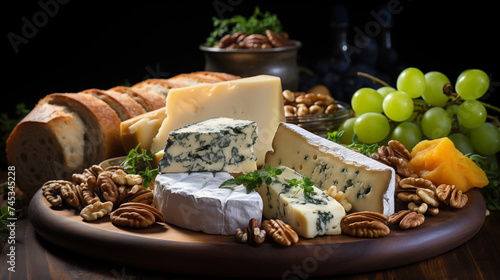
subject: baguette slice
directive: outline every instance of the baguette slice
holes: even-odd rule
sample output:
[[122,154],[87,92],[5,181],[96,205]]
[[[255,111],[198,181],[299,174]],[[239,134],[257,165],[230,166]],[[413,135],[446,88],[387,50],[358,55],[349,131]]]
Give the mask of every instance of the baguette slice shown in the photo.
[[113,91],[108,91],[96,89],[88,89],[80,92],[86,94],[90,94],[108,104],[118,115],[121,121],[126,120],[141,114],[146,113],[146,110],[137,102],[127,95],[119,92]]
[[7,157],[9,164],[16,167],[16,183],[23,193],[29,197],[48,180],[59,179],[70,180],[73,173],[80,172],[84,167],[84,144],[85,125],[80,117],[66,107],[53,104],[38,103],[26,117],[22,119],[9,136],[6,143]]
[[170,81],[167,79],[156,79],[152,78],[154,79],[148,79],[138,83],[132,86],[133,89],[140,89],[154,93],[160,95],[165,100],[167,95],[171,88],[179,88],[189,86],[186,84],[182,83],[178,81]]
[[55,104],[68,107],[73,112],[77,113],[83,121],[86,126],[84,137],[82,140],[85,144],[84,155],[84,167],[86,168],[94,164],[97,164],[106,159],[123,155],[125,154],[121,144],[120,131],[120,125],[121,121],[116,112],[107,104],[103,101],[89,94],[77,93],[54,93],[47,96],[41,100],[42,103]]
[[134,88],[123,86],[117,86],[108,90],[122,93],[127,95],[138,103],[148,112],[156,110],[160,108],[165,107],[166,103],[165,98],[153,93],[138,88]]
[[200,72],[187,73],[185,74],[180,74],[168,79],[170,81],[178,82],[189,85],[195,85],[203,83],[216,83],[225,81],[232,80],[239,78],[240,77],[229,74],[213,72],[198,71]]

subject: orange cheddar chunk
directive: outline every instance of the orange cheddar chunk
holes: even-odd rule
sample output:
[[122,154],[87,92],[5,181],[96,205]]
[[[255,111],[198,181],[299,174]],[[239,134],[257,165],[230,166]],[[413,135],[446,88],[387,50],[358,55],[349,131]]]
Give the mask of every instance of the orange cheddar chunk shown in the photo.
[[489,184],[489,182],[485,173],[482,169],[470,159],[462,154],[454,145],[452,141],[446,137],[433,140],[423,140],[414,147],[411,153],[411,159],[409,163],[410,167],[414,170],[416,174],[423,178],[430,180],[435,185],[445,184],[454,185],[460,190],[465,192],[474,187],[481,188]]

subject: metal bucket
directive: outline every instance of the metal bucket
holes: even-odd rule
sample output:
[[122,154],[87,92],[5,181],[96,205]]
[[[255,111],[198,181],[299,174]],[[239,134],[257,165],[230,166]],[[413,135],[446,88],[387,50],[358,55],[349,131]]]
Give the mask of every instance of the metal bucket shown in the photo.
[[280,77],[282,82],[282,88],[294,91],[298,90],[299,76],[297,62],[297,51],[301,47],[301,43],[297,41],[292,41],[293,45],[289,47],[283,47],[267,49],[224,49],[204,46],[200,44],[200,49],[204,52],[205,60],[205,71],[222,72],[228,73],[244,77],[266,74]]

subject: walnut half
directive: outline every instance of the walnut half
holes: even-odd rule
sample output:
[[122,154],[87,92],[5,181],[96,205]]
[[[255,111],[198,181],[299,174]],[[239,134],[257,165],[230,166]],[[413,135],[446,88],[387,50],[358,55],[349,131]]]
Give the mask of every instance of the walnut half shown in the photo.
[[450,206],[454,208],[461,208],[465,206],[468,200],[468,196],[465,194],[463,194],[461,190],[457,189],[455,185],[452,185],[442,184],[437,187],[436,192],[437,198],[445,204]]
[[80,215],[85,221],[93,221],[103,217],[106,215],[108,215],[111,211],[113,207],[113,203],[109,201],[105,202],[98,201],[94,203],[86,206],[86,207],[81,210]]

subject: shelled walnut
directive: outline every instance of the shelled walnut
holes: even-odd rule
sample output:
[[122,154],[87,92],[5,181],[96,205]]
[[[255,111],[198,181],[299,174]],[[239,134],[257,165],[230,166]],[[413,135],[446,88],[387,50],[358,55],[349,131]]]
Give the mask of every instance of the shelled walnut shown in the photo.
[[401,229],[409,229],[417,227],[423,224],[425,220],[425,216],[420,213],[415,212],[410,210],[402,210],[398,212],[391,215],[388,219],[388,223],[395,225],[397,224]]
[[468,200],[468,196],[462,193],[462,191],[457,189],[455,185],[452,185],[442,184],[437,187],[436,192],[437,197],[441,201],[446,205],[448,205],[454,208],[461,208],[465,206]]
[[237,229],[235,235],[237,240],[242,243],[257,244],[262,244],[265,240],[266,236],[266,232],[265,230],[260,228],[259,222],[257,219],[253,218],[249,221],[248,227],[240,228]]
[[142,203],[139,205],[148,205],[153,208],[153,192],[149,189],[145,189],[142,185],[143,178],[139,175],[127,174],[121,166],[111,166],[105,169],[97,165],[94,165],[84,170],[82,173],[76,173],[72,175],[72,181],[57,180],[47,181],[42,187],[42,194],[52,206],[68,206],[81,210],[80,214],[84,220],[89,221],[95,220],[109,214],[113,208],[117,208],[128,203]]

